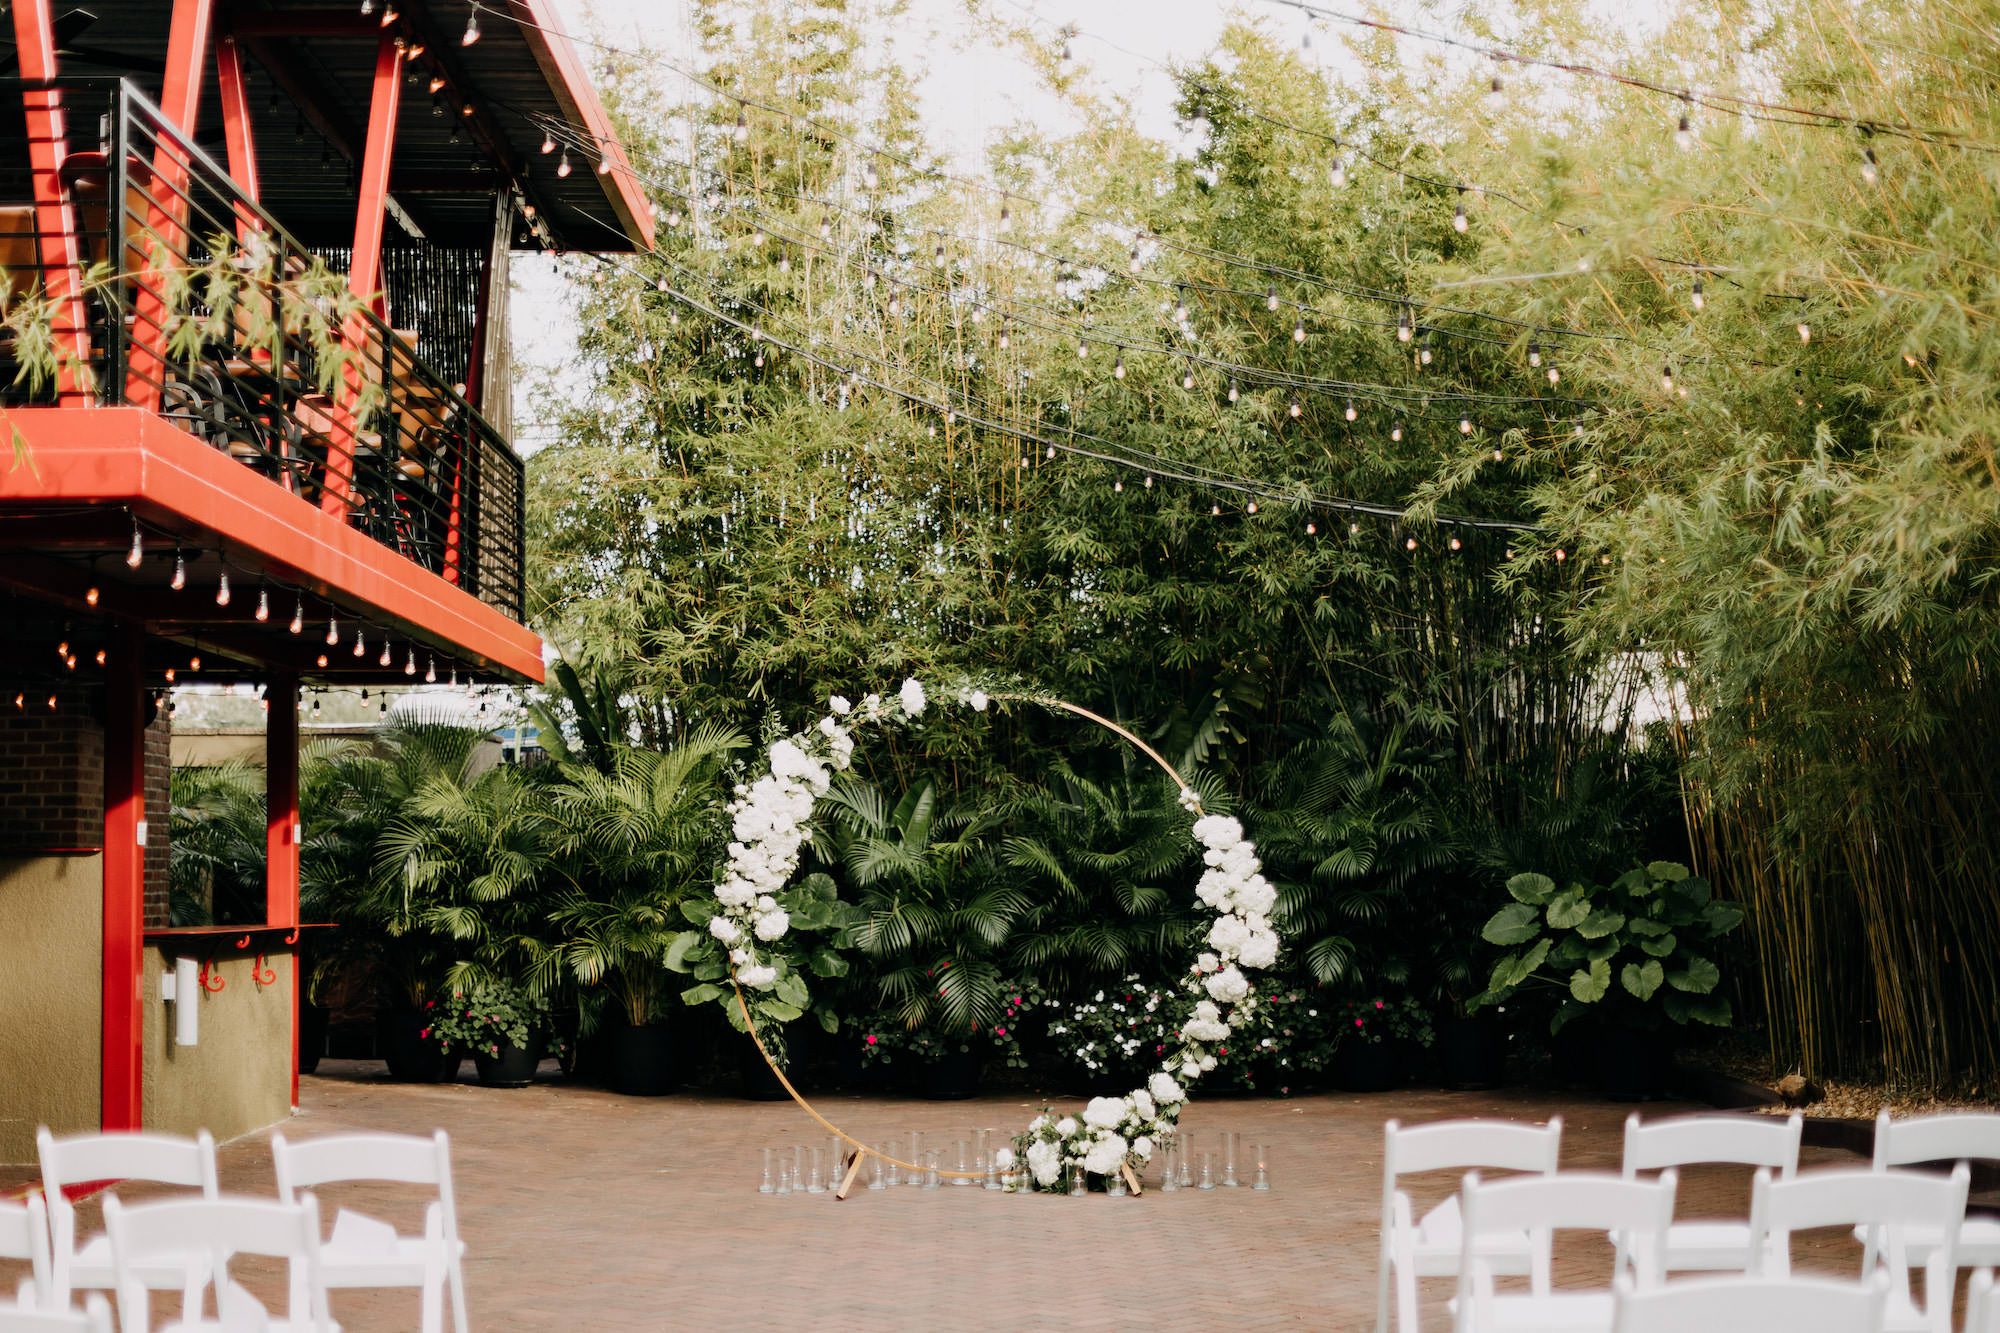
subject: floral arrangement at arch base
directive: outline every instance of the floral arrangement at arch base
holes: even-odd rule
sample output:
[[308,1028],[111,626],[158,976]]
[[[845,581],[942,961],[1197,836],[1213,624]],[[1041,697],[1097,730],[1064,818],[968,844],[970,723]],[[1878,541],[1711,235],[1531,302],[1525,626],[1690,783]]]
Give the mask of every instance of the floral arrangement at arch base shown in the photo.
[[[1079,1117],[1040,1116],[1018,1140],[1033,1188],[1056,1191],[1074,1166],[1099,1177],[1142,1166],[1174,1131],[1191,1083],[1216,1067],[1219,1050],[1247,1022],[1258,1001],[1247,973],[1275,965],[1280,941],[1268,917],[1277,896],[1238,820],[1204,813],[1198,794],[1183,785],[1178,801],[1195,818],[1191,832],[1204,853],[1195,895],[1215,915],[1204,935],[1205,944],[1180,983],[1188,1010],[1157,1071],[1127,1096],[1094,1098]],[[733,835],[706,924],[748,1006],[769,1008],[771,997],[797,993],[799,961],[783,944],[795,924],[780,900],[795,871],[815,804],[831,788],[832,774],[850,767],[858,729],[916,724],[930,704],[926,688],[909,678],[893,696],[867,694],[858,705],[835,695],[816,726],[770,744],[767,772],[737,789],[729,807]],[[953,700],[982,713],[996,700],[1076,710],[1051,699],[988,690],[966,683],[953,689]]]

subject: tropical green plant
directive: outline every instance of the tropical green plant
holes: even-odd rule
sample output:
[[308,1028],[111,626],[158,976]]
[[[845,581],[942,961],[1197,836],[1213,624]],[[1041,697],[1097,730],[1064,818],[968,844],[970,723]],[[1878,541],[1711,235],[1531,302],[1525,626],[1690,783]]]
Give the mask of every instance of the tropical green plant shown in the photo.
[[1547,876],[1527,872],[1508,879],[1506,888],[1514,901],[1496,911],[1481,932],[1489,943],[1511,950],[1494,965],[1488,990],[1475,1000],[1475,1007],[1503,1003],[1524,990],[1555,1002],[1548,1024],[1552,1034],[1586,1013],[1621,1026],[1648,1028],[1667,1022],[1727,1026],[1732,1021],[1731,1004],[1718,990],[1722,974],[1715,955],[1723,939],[1745,919],[1739,906],[1714,898],[1710,884],[1676,863],[1654,862],[1627,872],[1607,886],[1589,887],[1575,882],[1562,890]]
[[1343,1039],[1373,1045],[1388,1040],[1408,1042],[1427,1049],[1435,1039],[1435,1031],[1429,1011],[1413,997],[1385,998],[1378,996],[1339,1002],[1331,1008]]
[[562,782],[551,789],[551,841],[568,887],[555,893],[549,921],[555,953],[577,987],[585,1032],[595,1029],[607,999],[631,1026],[640,1026],[659,1020],[662,1003],[680,988],[666,967],[669,950],[688,922],[680,908],[705,890],[726,829],[721,812],[725,763],[745,742],[740,733],[709,723],[662,752],[604,741],[597,752],[603,768],[562,763]]
[[849,964],[841,949],[855,927],[855,912],[840,901],[831,877],[813,872],[774,897],[789,918],[789,927],[782,940],[764,943],[759,956],[778,973],[771,987],[739,990],[730,984],[731,966],[729,952],[706,927],[718,908],[713,895],[696,895],[680,903],[681,915],[698,928],[675,934],[663,961],[668,970],[689,975],[693,983],[680,993],[685,1005],[719,1004],[729,1024],[743,1033],[754,1019],[760,1043],[782,1067],[788,1058],[784,1027],[811,1012],[825,1032],[839,1030],[841,1015],[831,1006],[815,1003],[809,976],[830,983],[848,974]]
[[262,772],[246,764],[234,760],[215,765],[174,767],[169,775],[169,919],[174,926],[263,923],[266,909],[267,816]]
[[935,781],[926,777],[893,802],[879,787],[849,776],[837,781],[821,803],[826,815],[814,833],[814,855],[824,864],[837,868],[847,883],[854,917],[845,935],[866,965],[861,981],[875,1005],[894,1013],[906,1028],[991,1026],[1002,1008],[1005,971],[1002,962],[1011,934],[1031,906],[1031,898],[1013,880],[994,852],[992,838],[1005,812],[980,803],[943,804]]

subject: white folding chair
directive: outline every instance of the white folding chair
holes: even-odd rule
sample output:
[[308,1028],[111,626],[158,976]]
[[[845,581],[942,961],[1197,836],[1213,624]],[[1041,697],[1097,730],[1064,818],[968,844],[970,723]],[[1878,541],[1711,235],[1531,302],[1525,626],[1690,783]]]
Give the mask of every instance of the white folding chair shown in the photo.
[[[1636,1111],[1626,1119],[1622,1177],[1637,1180],[1639,1172],[1711,1163],[1723,1163],[1771,1169],[1784,1181],[1795,1176],[1804,1118],[1796,1112],[1781,1122],[1767,1117],[1699,1115],[1644,1124]],[[1674,1223],[1667,1234],[1664,1272],[1713,1271],[1747,1272],[1750,1266],[1748,1222],[1701,1220]]]
[[[1668,1167],[1655,1182],[1630,1181],[1604,1173],[1569,1173],[1484,1184],[1474,1172],[1463,1185],[1464,1235],[1454,1312],[1456,1333],[1608,1333],[1615,1314],[1611,1289],[1555,1291],[1552,1279],[1552,1238],[1557,1230],[1596,1230],[1616,1239],[1618,1254],[1613,1271],[1629,1264],[1638,1289],[1648,1290],[1660,1283],[1665,1236],[1672,1222],[1678,1172]],[[1527,1293],[1499,1292],[1480,1244],[1526,1231],[1534,1240]]]
[[[51,1229],[53,1299],[66,1307],[74,1290],[113,1289],[115,1281],[108,1238],[101,1234],[78,1246],[74,1207],[64,1191],[64,1186],[136,1180],[195,1188],[207,1199],[219,1197],[214,1140],[205,1129],[194,1138],[142,1133],[84,1134],[57,1140],[45,1126],[36,1133],[40,1164]],[[173,1290],[198,1277],[199,1256],[191,1254],[177,1258],[164,1253],[136,1274],[152,1290]]]
[[1981,1268],[1973,1274],[1968,1289],[1965,1333],[2000,1333],[2000,1291],[1996,1291],[1993,1269]]
[[[1751,1216],[1753,1275],[1782,1277],[1790,1274],[1790,1241],[1793,1232],[1830,1227],[1868,1228],[1880,1241],[1864,1252],[1861,1276],[1866,1280],[1886,1271],[1890,1287],[1884,1328],[1899,1333],[1952,1333],[1952,1297],[1956,1278],[1955,1237],[1964,1215],[1970,1172],[1962,1162],[1948,1178],[1905,1171],[1841,1170],[1808,1173],[1785,1182],[1775,1182],[1761,1169],[1754,1180]],[[1938,1237],[1925,1261],[1925,1304],[1918,1307],[1911,1290],[1906,1236],[1914,1228]]]
[[[161,1326],[157,1333],[243,1333],[267,1327],[273,1333],[339,1333],[329,1311],[326,1288],[318,1266],[319,1228],[317,1203],[309,1193],[293,1204],[237,1198],[172,1200],[123,1207],[115,1196],[105,1197],[104,1212],[116,1273],[120,1323],[124,1333],[148,1333],[152,1329],[148,1287],[141,1278],[148,1265],[191,1248],[208,1257],[201,1277],[190,1279],[183,1288],[180,1317]],[[295,1300],[283,1319],[267,1318],[264,1309],[229,1279],[229,1263],[239,1254],[287,1259],[303,1277],[303,1299]],[[206,1318],[207,1292],[215,1291],[216,1318]]]
[[429,1138],[389,1134],[337,1135],[292,1144],[279,1134],[271,1139],[280,1199],[291,1200],[299,1190],[336,1182],[383,1181],[435,1187],[436,1196],[426,1207],[422,1235],[402,1235],[375,1219],[341,1208],[321,1249],[321,1263],[329,1288],[410,1286],[421,1288],[421,1333],[442,1333],[442,1290],[449,1288],[454,1333],[468,1333],[462,1266],[464,1246],[458,1235],[448,1135],[440,1129]]
[[1641,1291],[1622,1273],[1614,1284],[1616,1310],[1612,1333],[1767,1333],[1788,1327],[1812,1333],[1881,1333],[1888,1294],[1887,1275],[1879,1273],[1866,1285],[1811,1279],[1732,1276],[1674,1282]]
[[[1877,1117],[1872,1167],[1879,1171],[1928,1163],[1951,1163],[1973,1160],[2000,1160],[2000,1113],[1946,1113],[1893,1121],[1885,1108]],[[2000,1266],[2000,1219],[1975,1215],[1961,1221],[1956,1240],[1956,1262],[1963,1268]],[[1912,1227],[1903,1239],[1911,1263],[1923,1263],[1940,1238],[1934,1228]],[[1857,1231],[1857,1236],[1873,1251],[1879,1238]]]
[[0,1203],[0,1257],[30,1262],[30,1276],[22,1280],[16,1292],[19,1306],[61,1310],[67,1305],[66,1299],[57,1299],[53,1282],[50,1237],[46,1207],[40,1195],[30,1193],[22,1204]]
[[[1388,1333],[1392,1285],[1394,1290],[1397,1333],[1418,1333],[1418,1278],[1459,1276],[1463,1231],[1460,1199],[1455,1193],[1415,1221],[1411,1199],[1398,1183],[1400,1176],[1431,1171],[1512,1170],[1551,1175],[1557,1170],[1563,1121],[1555,1115],[1543,1127],[1495,1120],[1451,1120],[1404,1128],[1395,1120],[1386,1121],[1379,1253],[1377,1333]],[[1517,1275],[1529,1272],[1531,1242],[1525,1233],[1490,1241],[1486,1255],[1496,1273]]]
[[101,1295],[91,1295],[83,1310],[33,1308],[0,1306],[0,1333],[112,1333],[112,1321],[109,1305]]

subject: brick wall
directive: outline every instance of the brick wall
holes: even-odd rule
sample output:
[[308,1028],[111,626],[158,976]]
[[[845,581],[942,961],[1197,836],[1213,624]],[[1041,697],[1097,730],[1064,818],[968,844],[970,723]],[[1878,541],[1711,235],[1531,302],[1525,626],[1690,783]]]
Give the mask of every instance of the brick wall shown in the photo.
[[0,701],[0,849],[16,851],[87,848],[101,849],[103,839],[104,739],[102,723],[69,703],[55,712],[30,706],[18,711],[9,699]]
[[148,825],[148,836],[144,862],[144,924],[148,927],[169,925],[169,814],[171,758],[171,724],[163,707],[145,734],[144,800]]

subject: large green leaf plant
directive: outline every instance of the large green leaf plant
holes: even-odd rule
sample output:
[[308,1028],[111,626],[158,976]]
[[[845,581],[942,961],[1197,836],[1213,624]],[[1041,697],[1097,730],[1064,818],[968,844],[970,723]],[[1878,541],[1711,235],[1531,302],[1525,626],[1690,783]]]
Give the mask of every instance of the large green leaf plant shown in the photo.
[[1708,882],[1678,864],[1664,861],[1633,868],[1608,885],[1589,887],[1576,882],[1561,890],[1550,877],[1532,872],[1515,875],[1505,885],[1513,901],[1497,911],[1481,930],[1484,940],[1508,950],[1494,966],[1488,988],[1471,1006],[1499,1005],[1522,993],[1556,999],[1549,1023],[1551,1033],[1588,1014],[1612,1025],[1652,1029],[1664,1023],[1728,1026],[1733,1018],[1728,997],[1718,992],[1722,972],[1714,956],[1724,937],[1741,925],[1744,913],[1737,905],[1716,899]]

